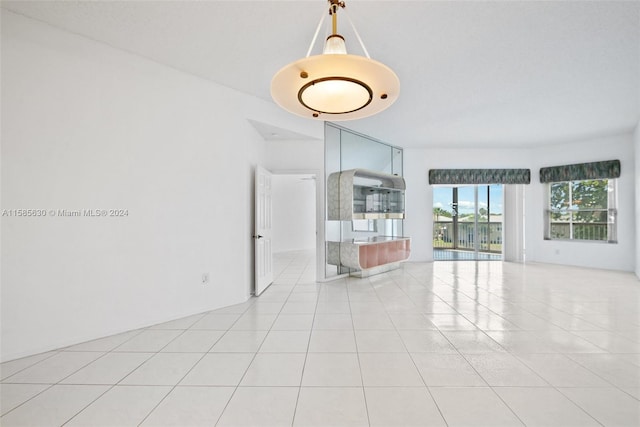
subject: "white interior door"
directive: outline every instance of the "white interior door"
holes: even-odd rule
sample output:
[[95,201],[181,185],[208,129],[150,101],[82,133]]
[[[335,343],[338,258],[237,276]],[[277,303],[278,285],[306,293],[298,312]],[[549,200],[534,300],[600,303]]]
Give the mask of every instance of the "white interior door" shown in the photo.
[[260,295],[273,281],[272,227],[272,174],[267,170],[257,165],[255,177],[255,232],[254,236],[255,260],[255,296]]

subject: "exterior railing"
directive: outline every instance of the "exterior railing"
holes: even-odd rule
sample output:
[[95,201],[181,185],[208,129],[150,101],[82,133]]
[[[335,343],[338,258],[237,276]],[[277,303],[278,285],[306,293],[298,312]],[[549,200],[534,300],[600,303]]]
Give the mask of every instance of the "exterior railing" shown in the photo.
[[[476,235],[474,222],[458,222],[458,237],[457,242],[454,241],[453,222],[449,221],[433,221],[433,247],[436,249],[460,249],[475,250],[475,237]],[[478,224],[478,232],[477,234],[480,251],[497,252],[502,252],[502,222],[482,222]]]
[[[568,239],[572,238],[576,240],[608,241],[608,223],[575,223],[571,224],[566,222],[551,222],[550,226],[550,235],[551,239]],[[573,227],[573,236],[571,236],[571,227]]]

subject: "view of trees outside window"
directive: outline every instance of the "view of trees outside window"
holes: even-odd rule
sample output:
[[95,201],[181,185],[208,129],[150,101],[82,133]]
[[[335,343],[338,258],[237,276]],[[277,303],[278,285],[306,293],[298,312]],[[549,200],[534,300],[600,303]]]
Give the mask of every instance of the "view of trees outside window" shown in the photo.
[[476,186],[444,187],[433,187],[433,245],[434,249],[449,249],[476,250],[476,246],[479,251],[498,253],[502,253],[502,205],[503,201],[502,192],[502,185],[477,185],[478,192],[477,207],[474,194]]
[[612,197],[613,185],[605,178],[604,180],[587,180],[549,183],[549,226],[548,239],[567,239],[604,241],[613,240],[610,234],[610,225],[615,222],[615,208],[609,204]]

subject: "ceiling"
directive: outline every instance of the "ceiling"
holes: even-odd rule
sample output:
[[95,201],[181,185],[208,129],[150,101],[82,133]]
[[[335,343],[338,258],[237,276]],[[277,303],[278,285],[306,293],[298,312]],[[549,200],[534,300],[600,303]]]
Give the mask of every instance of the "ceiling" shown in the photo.
[[[347,11],[372,57],[396,70],[402,84],[399,100],[378,116],[342,123],[349,128],[402,147],[525,147],[571,141],[632,131],[640,117],[640,2],[636,1],[393,1],[347,0]],[[2,1],[2,7],[269,101],[270,78],[283,66],[305,55],[319,20],[327,9],[325,0],[268,1]],[[363,54],[343,14],[339,14],[339,32],[346,36],[349,53]],[[268,134],[287,135],[287,129],[272,129],[265,123]],[[322,49],[317,43],[314,54]],[[323,29],[320,40],[328,33]]]

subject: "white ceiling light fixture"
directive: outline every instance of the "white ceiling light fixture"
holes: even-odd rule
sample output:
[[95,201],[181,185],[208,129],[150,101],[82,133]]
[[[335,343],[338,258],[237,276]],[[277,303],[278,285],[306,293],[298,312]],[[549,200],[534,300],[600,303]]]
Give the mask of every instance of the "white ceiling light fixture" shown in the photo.
[[325,17],[319,24],[306,57],[286,66],[276,73],[271,82],[271,95],[275,102],[287,111],[305,117],[323,120],[342,121],[363,118],[381,112],[395,102],[399,94],[400,84],[397,75],[387,66],[370,58],[354,26],[354,31],[367,57],[347,54],[344,37],[337,33],[337,11],[345,6],[345,1],[329,0],[329,14],[332,18],[332,34],[327,38],[322,55],[309,56]]

